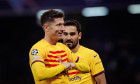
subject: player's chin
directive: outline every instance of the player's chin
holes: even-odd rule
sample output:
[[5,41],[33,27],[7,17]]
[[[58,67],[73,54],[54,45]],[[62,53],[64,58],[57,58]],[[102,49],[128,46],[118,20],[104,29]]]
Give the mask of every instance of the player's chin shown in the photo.
[[68,47],[72,47],[72,43],[70,44],[71,43],[66,43],[66,44]]

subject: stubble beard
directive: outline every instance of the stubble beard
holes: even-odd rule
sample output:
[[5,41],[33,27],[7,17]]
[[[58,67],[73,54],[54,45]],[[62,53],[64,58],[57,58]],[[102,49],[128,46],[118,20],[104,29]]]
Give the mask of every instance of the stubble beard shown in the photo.
[[72,45],[66,45],[71,49],[73,49],[77,46],[78,42],[77,40],[75,44],[74,41]]

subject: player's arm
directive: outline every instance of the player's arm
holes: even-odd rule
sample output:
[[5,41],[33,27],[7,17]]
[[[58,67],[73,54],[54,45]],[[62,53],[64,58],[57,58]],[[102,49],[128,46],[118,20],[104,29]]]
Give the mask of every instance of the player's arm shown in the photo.
[[32,72],[36,80],[44,80],[48,78],[50,78],[54,76],[55,76],[63,71],[66,67],[62,64],[59,65],[55,67],[50,68],[46,68],[44,64],[40,62],[36,62],[38,63],[34,63],[31,67]]
[[103,73],[100,75],[95,77],[95,79],[97,83],[98,84],[107,84],[106,81],[105,74]]
[[75,62],[75,67],[76,69],[81,71],[84,72],[90,72],[90,68],[86,60],[80,57],[77,57],[76,61]]
[[82,71],[83,72],[89,72],[90,70],[90,68],[86,60],[82,58],[77,56],[73,53],[71,51],[67,46],[68,58],[68,62],[73,62],[74,64],[74,66],[72,66],[78,70]]
[[49,68],[47,68],[45,67],[44,58],[45,55],[44,55],[43,51],[40,50],[40,47],[39,49],[35,48],[32,48],[29,54],[30,60],[29,58],[30,62],[30,65],[33,75],[36,80],[42,80],[53,77],[54,76],[55,76],[60,73],[64,70],[66,69],[65,65],[61,64],[55,67]]
[[74,68],[83,72],[87,72],[87,74],[90,70],[90,67],[85,63],[83,62],[79,63],[81,62],[76,63],[68,62],[63,62],[60,64],[69,64],[71,66],[67,68],[71,70],[73,68]]
[[90,60],[91,62],[90,66],[91,70],[91,73],[92,75],[95,79],[97,83],[98,84],[106,84],[106,80],[104,72],[104,68],[101,60],[98,54],[97,53],[89,59],[92,59]]

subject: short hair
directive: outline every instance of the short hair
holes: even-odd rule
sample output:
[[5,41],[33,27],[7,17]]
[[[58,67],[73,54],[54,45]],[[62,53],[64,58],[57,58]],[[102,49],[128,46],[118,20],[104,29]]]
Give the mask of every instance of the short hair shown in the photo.
[[57,11],[53,9],[51,9],[47,11],[42,14],[40,20],[41,26],[42,26],[47,22],[53,22],[55,18],[64,18],[64,13],[62,12]]
[[81,32],[81,25],[77,20],[71,19],[70,20],[66,20],[64,24],[64,26],[75,26],[77,29],[78,33]]

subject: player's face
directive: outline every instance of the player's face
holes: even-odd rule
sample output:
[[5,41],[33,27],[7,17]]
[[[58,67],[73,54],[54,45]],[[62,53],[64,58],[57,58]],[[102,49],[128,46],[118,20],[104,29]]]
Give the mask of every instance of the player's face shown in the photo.
[[80,38],[81,40],[81,35],[79,35],[80,33],[78,35],[78,32],[75,26],[65,26],[65,29],[63,33],[63,43],[71,49],[75,48],[79,42]]
[[64,30],[64,24],[63,26],[64,22],[63,18],[56,18],[55,17],[54,22],[51,22],[48,28],[48,32],[50,37],[52,37],[50,38],[54,40],[58,40],[62,39],[62,35]]

